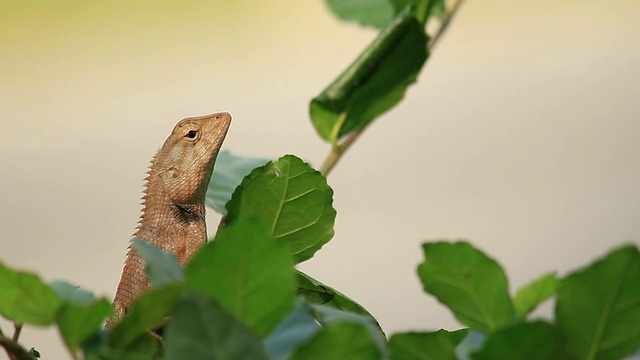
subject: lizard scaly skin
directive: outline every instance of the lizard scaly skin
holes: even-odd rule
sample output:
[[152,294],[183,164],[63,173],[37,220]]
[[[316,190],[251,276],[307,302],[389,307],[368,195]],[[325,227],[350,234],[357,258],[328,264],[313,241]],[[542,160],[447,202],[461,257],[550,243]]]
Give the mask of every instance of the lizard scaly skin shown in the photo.
[[[195,252],[205,244],[207,240],[204,205],[205,195],[217,155],[230,125],[231,117],[227,112],[181,120],[175,127],[159,151],[152,160],[146,181],[146,185],[142,202],[143,208],[138,227],[134,236],[155,245],[161,249],[175,254],[183,266],[188,262]],[[144,261],[130,246],[123,271],[113,303],[114,313],[107,321],[105,327],[110,329],[121,320],[136,298],[150,287],[150,283],[144,271],[145,265]]]

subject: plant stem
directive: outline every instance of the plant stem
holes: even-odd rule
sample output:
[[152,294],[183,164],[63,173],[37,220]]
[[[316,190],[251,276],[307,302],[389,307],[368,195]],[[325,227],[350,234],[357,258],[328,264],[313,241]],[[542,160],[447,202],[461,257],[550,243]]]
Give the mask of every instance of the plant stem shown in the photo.
[[0,345],[4,348],[8,355],[11,360],[34,360],[33,356],[31,355],[29,351],[24,348],[14,340],[11,339],[1,334],[0,335]]
[[450,10],[446,12],[445,16],[443,18],[439,27],[431,39],[428,46],[429,50],[432,50],[435,46],[448,27],[455,14],[456,14],[462,4],[464,0],[457,0],[452,6]]
[[22,329],[23,324],[21,323],[14,323],[14,333],[12,339],[15,342],[17,342]]
[[[367,128],[365,127],[352,133],[346,137],[344,141],[338,144],[337,146],[333,145],[330,152],[325,159],[320,171],[326,178],[331,171],[346,152],[360,135]],[[439,26],[428,45],[429,50],[433,49],[448,27],[452,19],[459,9],[463,1],[464,0],[457,0],[446,13]]]

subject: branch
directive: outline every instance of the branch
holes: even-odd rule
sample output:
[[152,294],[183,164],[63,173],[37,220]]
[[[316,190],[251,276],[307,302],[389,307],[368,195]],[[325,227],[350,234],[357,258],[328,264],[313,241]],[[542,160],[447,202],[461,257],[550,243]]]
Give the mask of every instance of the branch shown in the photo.
[[0,335],[0,344],[5,350],[9,356],[10,359],[15,360],[34,360],[34,358],[29,351],[24,348],[17,342],[1,334]]

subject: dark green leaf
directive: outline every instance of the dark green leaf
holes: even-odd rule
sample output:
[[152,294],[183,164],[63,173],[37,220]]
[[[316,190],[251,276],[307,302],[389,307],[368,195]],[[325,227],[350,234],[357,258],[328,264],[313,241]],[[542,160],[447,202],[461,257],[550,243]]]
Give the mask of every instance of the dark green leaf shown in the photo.
[[187,284],[191,287],[211,296],[217,300],[224,309],[258,334],[264,336],[274,329],[283,317],[293,309],[295,300],[294,263],[288,250],[280,242],[273,238],[266,226],[258,221],[241,219],[232,225],[223,227],[218,233],[215,239],[203,248],[186,267]]
[[337,17],[344,21],[353,21],[365,26],[371,26],[377,28],[381,28],[387,25],[393,18],[393,8],[388,0],[324,0],[327,5]]
[[504,359],[539,360],[554,360],[553,353],[555,342],[553,327],[548,323],[541,321],[528,323],[520,323],[497,331],[488,337],[482,349],[473,355],[473,359],[482,360]]
[[491,332],[515,322],[515,314],[508,291],[508,284],[506,276],[499,264],[466,242],[449,243],[445,242],[423,244],[425,260],[417,269],[425,290],[437,297],[439,301],[448,306],[459,321],[475,329],[485,332]]
[[268,224],[271,235],[287,246],[293,255],[296,262],[300,262],[310,258],[318,249],[332,238],[334,221],[336,213],[332,206],[333,192],[322,175],[294,155],[285,155],[279,159],[254,170],[247,176],[236,190],[227,205],[228,214],[226,218],[227,224],[232,224],[240,218],[257,218]]
[[263,165],[269,161],[268,159],[238,156],[226,151],[221,151],[216,160],[214,170],[206,194],[206,205],[222,215],[226,215],[226,210],[225,205],[231,198],[233,192],[237,186],[241,183],[243,178],[251,172],[255,168]]
[[399,14],[392,23],[379,33],[377,37],[343,73],[319,95],[313,99],[310,105],[310,115],[317,132],[322,138],[335,144],[340,137],[352,131],[362,129],[377,117],[397,104],[403,97],[408,86],[416,81],[419,72],[427,58],[427,38],[423,27],[408,10]]
[[160,354],[160,345],[157,339],[148,333],[144,333],[134,339],[126,348],[120,349],[111,347],[99,337],[93,337],[89,343],[85,344],[83,348],[85,359],[90,360],[154,360],[161,359]]
[[56,281],[51,286],[63,302],[56,317],[57,324],[61,334],[68,347],[74,352],[77,351],[81,344],[94,334],[101,329],[102,322],[111,312],[110,302],[105,299],[96,300],[93,295],[89,292],[66,282]]
[[463,340],[467,333],[466,329],[450,332],[441,329],[435,332],[425,333],[420,333],[414,332],[394,334],[389,341],[390,360],[456,360],[455,351],[456,346]]
[[434,16],[438,17],[444,14],[445,10],[445,0],[390,0],[396,13],[398,13],[404,9],[408,6],[412,6],[417,17],[423,24],[427,21],[429,17]]
[[0,314],[11,321],[18,323],[26,323],[40,325],[46,325],[52,323],[55,319],[56,314],[60,305],[60,301],[53,290],[36,275],[28,272],[13,270],[0,263]]
[[183,291],[183,286],[176,284],[153,289],[141,295],[135,302],[130,310],[120,323],[117,324],[110,334],[109,344],[116,349],[126,349],[138,338],[149,330],[156,329],[164,323],[166,317],[171,314],[179,298]]
[[183,270],[175,254],[161,250],[153,244],[135,237],[132,241],[132,246],[146,262],[145,271],[153,286],[161,286],[169,284],[184,282],[184,277]]
[[314,316],[313,309],[299,299],[298,303],[293,311],[277,326],[275,330],[266,337],[264,341],[265,346],[271,360],[284,360],[289,358],[292,352],[301,344],[307,341],[321,329]]
[[520,318],[524,318],[541,303],[555,294],[556,289],[558,285],[558,280],[554,272],[542,276],[519,290],[516,294],[513,300],[515,310]]
[[[377,324],[377,322],[373,316],[366,309],[356,302],[338,291],[302,272],[297,270],[296,273],[298,294],[304,297],[310,303],[325,305],[331,307],[341,310],[363,315],[370,318],[373,322]],[[376,326],[381,330],[380,325]]]
[[367,329],[358,324],[350,322],[332,322],[327,325],[307,343],[298,348],[291,358],[293,360],[335,360],[337,359],[361,360],[381,359],[381,354],[379,350]]
[[218,359],[222,360],[233,359],[244,359],[267,360],[268,358],[259,338],[239,322],[231,315],[224,311],[214,300],[190,290],[179,302],[173,317],[166,328],[165,341],[165,355],[167,360],[176,359]]
[[640,349],[640,254],[636,247],[629,245],[611,252],[604,258],[583,269],[569,275],[561,283],[557,290],[556,321],[566,339],[568,348],[574,356],[580,359],[619,359]]

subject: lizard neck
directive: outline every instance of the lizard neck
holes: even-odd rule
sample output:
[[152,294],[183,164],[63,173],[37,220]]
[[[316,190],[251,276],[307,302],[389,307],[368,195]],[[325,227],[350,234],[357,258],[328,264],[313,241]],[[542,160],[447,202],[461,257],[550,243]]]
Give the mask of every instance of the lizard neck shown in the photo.
[[176,204],[168,195],[164,188],[155,165],[152,163],[146,183],[142,204],[143,206],[138,228],[133,235],[157,246],[162,250],[175,253],[182,265],[186,264],[196,250],[206,243],[207,237],[205,215],[204,196],[193,204]]

